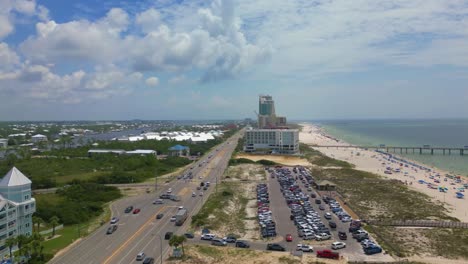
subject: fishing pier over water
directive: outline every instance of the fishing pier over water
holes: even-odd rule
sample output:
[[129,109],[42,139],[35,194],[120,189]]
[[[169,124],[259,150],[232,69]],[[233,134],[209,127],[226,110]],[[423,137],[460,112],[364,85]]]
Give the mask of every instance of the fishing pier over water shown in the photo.
[[466,154],[468,155],[468,145],[460,148],[454,147],[440,147],[422,146],[424,147],[416,146],[387,146],[383,145],[379,146],[367,146],[345,145],[311,145],[311,147],[316,148],[347,148],[366,149],[364,150],[371,149],[379,150],[383,151],[403,154],[404,153],[409,154],[407,153],[420,154],[432,154],[430,155],[439,154],[448,155],[457,154],[462,156]]

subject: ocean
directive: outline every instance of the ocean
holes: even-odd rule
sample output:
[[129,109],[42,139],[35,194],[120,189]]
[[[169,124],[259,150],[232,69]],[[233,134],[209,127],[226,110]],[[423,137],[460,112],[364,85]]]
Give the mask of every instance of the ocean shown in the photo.
[[[371,120],[339,121],[314,121],[313,123],[321,126],[326,133],[352,144],[361,145],[377,146],[381,144],[388,146],[418,146],[429,145],[435,147],[441,146],[448,147],[457,147],[462,148],[468,145],[468,119],[440,119],[438,120]],[[434,154],[436,155],[425,154],[421,155],[412,153],[404,154],[397,153],[397,154],[427,165],[463,175],[468,175],[468,149],[463,156],[452,152],[452,155]]]

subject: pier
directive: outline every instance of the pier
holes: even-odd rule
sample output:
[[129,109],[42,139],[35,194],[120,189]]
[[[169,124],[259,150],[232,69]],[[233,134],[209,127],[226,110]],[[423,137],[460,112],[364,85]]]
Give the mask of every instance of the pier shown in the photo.
[[406,154],[410,153],[415,154],[428,154],[433,155],[435,154],[450,155],[454,154],[463,156],[468,153],[468,147],[457,148],[455,147],[430,147],[408,146],[367,146],[345,145],[311,145],[311,147],[316,148],[350,148],[363,149],[368,150],[366,149],[384,150],[389,153],[391,152],[395,153]]

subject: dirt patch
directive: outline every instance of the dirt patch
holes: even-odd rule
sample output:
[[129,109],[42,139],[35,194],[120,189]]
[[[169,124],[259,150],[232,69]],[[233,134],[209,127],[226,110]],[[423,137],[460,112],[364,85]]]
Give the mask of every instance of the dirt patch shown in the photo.
[[260,155],[248,154],[242,153],[244,154],[239,154],[234,158],[244,158],[249,159],[255,161],[264,160],[268,160],[281,164],[289,166],[310,166],[311,164],[304,158],[294,156],[272,155]]
[[238,164],[240,165],[230,166],[228,167],[224,175],[224,179],[226,180],[237,181],[261,181],[266,180],[266,175],[265,170],[263,165],[251,164]]

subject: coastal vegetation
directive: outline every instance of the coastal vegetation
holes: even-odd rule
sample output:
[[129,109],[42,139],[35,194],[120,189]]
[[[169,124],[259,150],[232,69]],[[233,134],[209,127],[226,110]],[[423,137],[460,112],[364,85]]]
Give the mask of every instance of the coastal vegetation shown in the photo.
[[349,168],[353,168],[356,167],[352,164],[345,161],[334,159],[325,155],[318,151],[311,148],[307,145],[303,143],[300,143],[300,151],[307,160],[312,164],[317,166],[326,167],[334,167]]
[[40,218],[48,224],[54,217],[58,217],[58,222],[65,225],[81,224],[87,222],[91,219],[103,213],[103,206],[107,203],[121,197],[120,191],[115,187],[108,186],[92,183],[78,183],[58,189],[56,193],[44,194],[39,194],[35,195],[37,206],[37,210],[35,216]]

